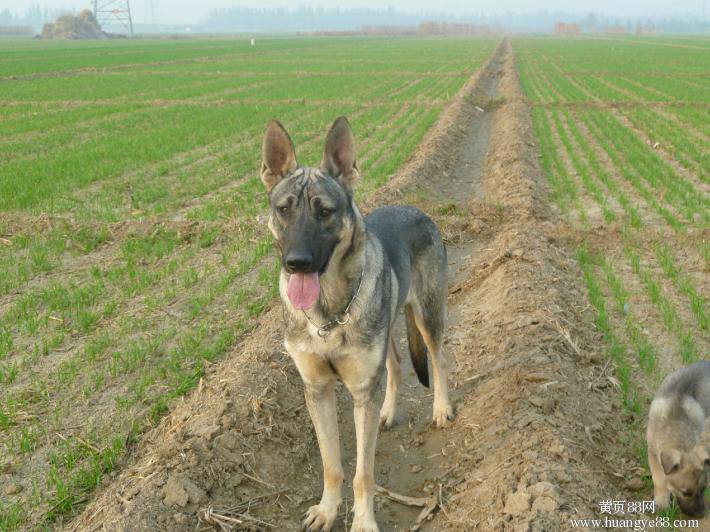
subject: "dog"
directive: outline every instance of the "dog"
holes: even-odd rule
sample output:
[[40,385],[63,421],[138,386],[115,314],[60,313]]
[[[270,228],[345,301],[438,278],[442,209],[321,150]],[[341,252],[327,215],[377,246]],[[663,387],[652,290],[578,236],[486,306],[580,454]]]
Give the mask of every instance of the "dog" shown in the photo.
[[705,423],[710,421],[710,361],[701,361],[671,373],[664,379],[651,404],[647,429],[648,459],[654,486],[654,500],[659,509],[669,508],[672,493],[675,496],[683,512],[690,516],[701,517],[705,513],[704,493],[710,468],[710,433],[703,434]]
[[[343,480],[336,409],[335,383],[338,376],[352,395],[357,445],[352,531],[378,531],[373,508],[374,484],[374,462],[378,425],[390,427],[395,419],[397,390],[401,379],[400,359],[391,336],[396,315],[404,309],[412,364],[422,385],[429,386],[427,354],[431,360],[434,387],[433,418],[438,428],[447,425],[454,415],[448,396],[447,363],[442,351],[447,292],[447,255],[441,235],[433,221],[417,208],[404,206],[381,207],[364,218],[355,203],[352,189],[359,178],[353,132],[345,116],[337,118],[329,130],[320,167],[305,167],[298,164],[293,143],[285,128],[276,119],[268,122],[262,148],[261,178],[269,195],[269,226],[281,255],[280,291],[285,323],[284,345],[303,379],[306,404],[317,435],[323,466],[323,491],[320,503],[309,508],[302,524],[309,531],[330,530],[338,514]],[[378,417],[375,396],[386,366],[387,378],[385,398]]]

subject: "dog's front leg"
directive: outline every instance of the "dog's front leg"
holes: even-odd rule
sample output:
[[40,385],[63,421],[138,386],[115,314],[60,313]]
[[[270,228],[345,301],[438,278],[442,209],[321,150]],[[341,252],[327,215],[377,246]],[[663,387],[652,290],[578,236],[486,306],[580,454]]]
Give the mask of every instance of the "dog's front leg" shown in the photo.
[[320,503],[309,508],[303,522],[303,527],[310,531],[329,531],[337,517],[340,502],[343,477],[343,472],[341,464],[335,388],[336,374],[328,361],[321,356],[297,349],[286,341],[285,345],[293,359],[304,383],[305,397],[307,407],[314,426],[319,445],[323,465],[324,487]]
[[654,487],[654,501],[658,510],[665,510],[670,507],[671,501],[671,493],[668,487],[665,474],[656,454],[653,450],[650,450],[648,454],[648,459]]
[[374,468],[376,443],[379,424],[379,413],[375,398],[375,393],[378,387],[383,367],[383,359],[385,355],[386,343],[382,349],[377,348],[357,355],[351,355],[339,360],[336,369],[353,398],[354,408],[354,417],[357,445],[356,471],[353,481],[354,498],[352,532],[375,532],[379,530],[375,519],[373,502],[374,494]]
[[337,517],[341,498],[343,475],[340,453],[336,398],[334,389],[335,379],[331,379],[327,382],[316,386],[305,383],[305,397],[308,410],[314,425],[320,449],[323,467],[324,480],[322,497],[320,503],[309,508],[303,523],[306,529],[314,531],[329,531]]

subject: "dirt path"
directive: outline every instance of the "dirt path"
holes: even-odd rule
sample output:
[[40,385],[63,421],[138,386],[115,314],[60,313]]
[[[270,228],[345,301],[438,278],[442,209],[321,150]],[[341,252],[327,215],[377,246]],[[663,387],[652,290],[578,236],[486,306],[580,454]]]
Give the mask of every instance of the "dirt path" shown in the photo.
[[[436,218],[445,233],[450,260],[450,305],[446,347],[452,366],[452,396],[458,416],[450,428],[435,431],[430,424],[432,395],[418,384],[407,359],[404,366],[397,424],[378,438],[376,482],[393,491],[414,497],[435,496],[440,508],[424,526],[427,530],[567,529],[569,516],[598,517],[597,502],[631,493],[622,481],[638,476],[627,454],[609,452],[619,442],[617,400],[598,352],[599,338],[592,332],[591,317],[569,243],[560,237],[560,224],[548,208],[546,185],[538,166],[527,105],[521,95],[512,48],[505,40],[459,93],[403,169],[363,207],[367,211],[376,205],[406,201],[419,205]],[[139,441],[123,469],[68,528],[80,530],[195,530],[201,509],[213,506],[212,523],[224,514],[241,521],[238,529],[298,530],[302,513],[321,496],[321,469],[317,443],[304,405],[302,385],[290,359],[282,352],[281,309],[276,301],[257,329],[226,359],[212,367],[196,391],[172,408],[170,415]],[[341,440],[346,477],[345,500],[337,530],[348,530],[355,452],[349,394],[338,388]],[[377,496],[376,512],[382,531],[409,530],[420,511]]]

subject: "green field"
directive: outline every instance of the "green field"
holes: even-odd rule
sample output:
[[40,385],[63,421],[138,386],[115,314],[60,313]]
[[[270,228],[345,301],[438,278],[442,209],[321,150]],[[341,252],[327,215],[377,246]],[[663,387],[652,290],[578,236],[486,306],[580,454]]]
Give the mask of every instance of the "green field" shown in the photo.
[[8,39],[0,42],[0,380],[0,474],[11,474],[20,492],[0,504],[0,529],[44,527],[73,514],[115,467],[137,436],[161,417],[171,401],[197,385],[205,367],[229,351],[274,297],[277,265],[265,225],[265,196],[258,174],[262,130],[267,120],[277,116],[293,135],[301,162],[318,163],[325,131],[337,115],[349,116],[359,143],[359,162],[365,182],[358,192],[364,196],[386,181],[411,153],[447,102],[490,54],[497,41],[453,39],[262,38],[251,48],[246,40],[141,40],[118,42],[44,42]]
[[[356,134],[363,182],[357,191],[362,200],[388,180],[414,150],[445,105],[492,52],[499,40],[443,38],[259,38],[254,48],[244,39],[163,39],[92,42],[54,42],[0,39],[0,485],[14,488],[0,494],[0,530],[52,528],[74,515],[118,466],[140,434],[158,422],[175,400],[198,385],[206,367],[229,353],[275,298],[277,263],[266,227],[266,198],[258,173],[262,130],[268,118],[279,118],[293,136],[301,163],[318,163],[325,132],[335,116],[347,114]],[[708,278],[710,271],[710,42],[706,37],[516,38],[512,42],[524,91],[529,100],[540,159],[554,206],[562,216],[559,235],[574,247],[589,296],[579,313],[592,313],[630,422],[622,451],[644,464],[643,420],[653,390],[667,372],[710,354]]]
[[648,403],[661,379],[674,369],[710,356],[710,321],[708,306],[710,191],[710,42],[701,38],[654,38],[644,39],[527,39],[514,42],[524,89],[533,104],[532,113],[543,166],[553,199],[572,227],[578,258],[587,286],[596,326],[604,339],[608,354],[616,368],[616,382],[628,410],[637,420],[628,432],[628,445],[637,448],[639,462],[645,464],[645,419]]

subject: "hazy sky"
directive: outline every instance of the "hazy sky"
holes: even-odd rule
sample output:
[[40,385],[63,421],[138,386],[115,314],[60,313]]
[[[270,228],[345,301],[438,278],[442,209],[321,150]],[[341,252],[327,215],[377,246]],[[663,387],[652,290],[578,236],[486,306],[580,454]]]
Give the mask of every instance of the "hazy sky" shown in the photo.
[[[195,23],[204,18],[211,9],[235,6],[262,7],[296,7],[303,5],[330,7],[357,7],[380,8],[386,5],[391,5],[400,10],[412,12],[440,12],[480,14],[495,14],[507,11],[518,12],[546,10],[562,10],[574,12],[592,12],[615,16],[645,16],[702,13],[703,0],[595,0],[479,0],[471,1],[443,0],[386,0],[382,1],[364,0],[348,0],[341,2],[331,0],[297,1],[273,0],[251,1],[225,0],[129,0],[135,21],[139,23],[150,17],[150,3],[154,4],[158,23]],[[32,3],[53,8],[65,8],[75,10],[90,6],[93,0],[0,0],[0,10],[9,9],[14,12],[24,12]],[[707,0],[710,11],[710,0]]]

